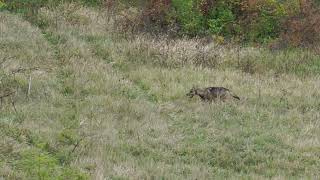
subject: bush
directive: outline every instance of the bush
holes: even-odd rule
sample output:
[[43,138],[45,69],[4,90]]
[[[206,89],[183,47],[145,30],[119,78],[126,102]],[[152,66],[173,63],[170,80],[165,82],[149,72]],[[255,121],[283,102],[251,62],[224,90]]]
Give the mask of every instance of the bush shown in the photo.
[[0,1],[0,10],[6,8],[6,6],[7,6],[4,2]]
[[273,39],[279,36],[280,30],[281,19],[286,15],[285,9],[282,4],[272,0],[268,0],[261,3],[261,2],[257,4],[257,10],[256,10],[258,14],[256,18],[253,22],[251,27],[248,33],[248,40],[252,41],[256,41],[263,42],[269,39]]
[[229,38],[236,37],[240,37],[244,40],[252,42],[265,42],[279,37],[281,32],[281,24],[286,17],[297,15],[299,8],[299,0],[290,1],[288,0],[279,1],[271,0],[260,1],[254,0],[249,1],[241,0],[214,0],[216,1],[208,0],[152,0],[145,8],[143,18],[147,28],[156,27],[153,29],[161,29],[164,31],[171,29],[167,27],[174,25],[178,27],[178,34],[191,36],[214,35],[224,36]]
[[207,23],[209,30],[210,33],[212,34],[216,34],[220,35],[229,36],[231,35],[233,30],[231,25],[233,24],[235,20],[235,16],[229,7],[224,4],[223,4],[212,10],[211,11],[208,18],[206,23]]
[[194,36],[205,33],[205,20],[203,15],[196,6],[197,2],[193,0],[173,0],[172,3],[173,8],[173,12],[175,13],[177,18],[177,22],[180,24],[182,33],[187,35]]
[[285,22],[283,24],[281,36],[281,41],[285,42],[290,45],[296,47],[308,47],[316,45],[319,45],[320,39],[320,11],[317,7],[316,5],[311,2],[309,2],[302,7],[300,16],[293,15],[287,18]]
[[[120,18],[118,18],[119,30],[133,33],[142,30],[154,33],[168,33],[171,35],[189,36],[193,37],[198,36],[215,36],[230,39],[239,39],[246,42],[256,42],[260,43],[271,42],[278,38],[295,46],[300,46],[303,44],[313,44],[319,41],[318,38],[312,38],[318,34],[318,17],[319,12],[316,11],[316,3],[312,4],[311,0],[304,3],[299,0],[284,0],[280,1],[272,0],[266,0],[262,1],[254,0],[154,0],[148,1],[144,0],[135,3],[125,0],[121,0],[116,4],[122,4],[130,7],[120,13]],[[6,0],[0,4],[0,9],[6,8],[8,10],[24,14],[30,21],[37,22],[37,13],[38,9],[44,6],[55,6],[61,3],[69,1],[91,6],[113,8],[116,1],[112,0],[14,0]],[[302,18],[300,11],[305,12]],[[145,7],[141,10],[138,6]]]

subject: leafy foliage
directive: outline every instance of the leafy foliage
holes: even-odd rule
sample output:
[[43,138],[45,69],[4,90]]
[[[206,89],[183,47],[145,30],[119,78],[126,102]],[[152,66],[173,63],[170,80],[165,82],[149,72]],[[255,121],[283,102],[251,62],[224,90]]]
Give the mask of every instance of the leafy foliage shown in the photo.
[[281,38],[283,41],[293,46],[299,46],[308,47],[316,45],[320,42],[320,10],[316,7],[317,3],[313,3],[309,1],[306,1],[306,3],[301,4],[301,15],[299,16],[292,16],[286,19],[286,20],[283,24]]
[[256,0],[195,0],[155,0],[148,3],[145,9],[148,13],[145,13],[144,19],[148,19],[148,27],[153,27],[149,24],[161,24],[161,26],[157,26],[158,30],[161,27],[164,32],[170,30],[170,27],[180,27],[174,33],[178,32],[178,34],[183,35],[195,36],[204,35],[217,35],[229,38],[239,38],[248,42],[268,42],[273,39],[279,38],[283,28],[283,23],[287,18],[298,16],[302,8],[303,9],[310,10],[310,6],[303,6],[299,0],[290,1],[286,0],[281,1],[271,0],[258,1]]
[[[121,24],[120,29],[123,32],[127,30],[132,33],[142,29],[149,32],[156,33],[169,33],[170,35],[191,36],[191,37],[213,35],[230,39],[235,39],[247,42],[258,42],[260,43],[269,42],[280,37],[293,46],[302,45],[296,41],[302,41],[303,37],[298,37],[293,33],[283,32],[286,30],[292,28],[292,18],[297,17],[302,12],[313,12],[318,3],[312,3],[312,0],[307,1],[295,0],[265,0],[261,1],[255,0],[154,0],[150,1],[142,0],[138,2],[133,2],[125,0],[118,1],[110,0],[77,0],[76,2],[85,5],[97,7],[105,7],[108,9],[115,9],[115,5],[124,5],[121,7],[131,7],[121,11],[123,15],[119,22]],[[38,9],[44,6],[55,6],[62,3],[76,1],[68,0],[4,0],[0,5],[0,9],[6,8],[11,11],[22,13],[32,21],[37,21],[36,16]],[[316,25],[310,23],[316,21],[316,18],[300,20],[300,26],[308,26],[309,31],[316,31],[311,29],[317,29]],[[306,32],[301,32],[299,36]],[[140,9],[141,6],[145,8]]]
[[189,35],[196,35],[204,32],[204,17],[195,7],[195,2],[192,0],[172,0],[172,5],[175,10],[177,20],[180,24],[182,28],[182,32]]

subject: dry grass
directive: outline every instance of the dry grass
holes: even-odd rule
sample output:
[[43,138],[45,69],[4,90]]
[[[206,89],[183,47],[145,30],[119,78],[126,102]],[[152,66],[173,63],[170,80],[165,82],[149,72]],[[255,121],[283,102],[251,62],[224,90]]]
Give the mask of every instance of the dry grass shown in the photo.
[[[248,179],[319,178],[320,156],[319,92],[320,76],[314,74],[320,67],[313,59],[319,58],[307,51],[291,51],[274,54],[262,49],[242,48],[238,54],[236,48],[208,44],[203,45],[200,40],[169,40],[165,38],[155,39],[140,35],[127,39],[114,32],[114,22],[103,12],[73,4],[66,4],[53,9],[42,9],[38,18],[45,24],[41,30],[15,15],[1,11],[1,44],[0,59],[12,54],[14,58],[1,69],[7,77],[14,79],[16,92],[14,98],[18,112],[14,112],[9,102],[2,108],[0,115],[0,132],[2,139],[0,143],[0,176],[8,179],[41,178],[101,179]],[[234,102],[211,104],[202,103],[197,99],[188,99],[185,95],[193,85],[202,86],[224,86],[231,89],[243,99],[239,102]],[[13,67],[26,67],[40,66],[38,70],[19,74],[13,78],[9,73]],[[30,97],[26,98],[30,73],[33,77]],[[32,164],[41,168],[33,168]],[[18,46],[10,48],[14,44]]]

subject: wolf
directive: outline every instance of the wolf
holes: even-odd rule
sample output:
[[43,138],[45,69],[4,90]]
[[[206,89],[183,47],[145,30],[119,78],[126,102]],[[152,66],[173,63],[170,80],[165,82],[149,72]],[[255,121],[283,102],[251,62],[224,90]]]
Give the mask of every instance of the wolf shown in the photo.
[[191,98],[196,95],[200,97],[202,101],[208,101],[213,102],[211,101],[221,100],[224,102],[230,97],[240,100],[240,98],[236,95],[232,93],[229,89],[222,87],[209,87],[201,89],[202,88],[197,88],[193,87],[190,91],[190,92],[186,94],[187,96]]

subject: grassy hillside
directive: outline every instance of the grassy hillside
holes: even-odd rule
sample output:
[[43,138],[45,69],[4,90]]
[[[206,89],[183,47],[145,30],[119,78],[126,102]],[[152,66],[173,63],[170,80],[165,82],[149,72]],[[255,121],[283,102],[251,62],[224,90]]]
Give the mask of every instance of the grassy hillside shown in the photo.
[[[320,57],[307,50],[289,50],[282,52],[270,52],[263,49],[220,46],[213,43],[205,44],[199,39],[181,39],[171,40],[164,37],[154,38],[144,35],[127,35],[116,30],[120,18],[105,11],[72,4],[63,4],[55,8],[41,9],[36,20],[30,23],[19,15],[4,11],[0,13],[0,64],[0,96],[10,91],[15,94],[3,98],[0,111],[0,179],[193,179],[223,179],[306,178],[315,179],[320,177],[320,91]],[[196,98],[188,99],[185,95],[193,85],[201,87],[210,86],[224,86],[231,89],[241,97],[241,101],[207,104]]]

